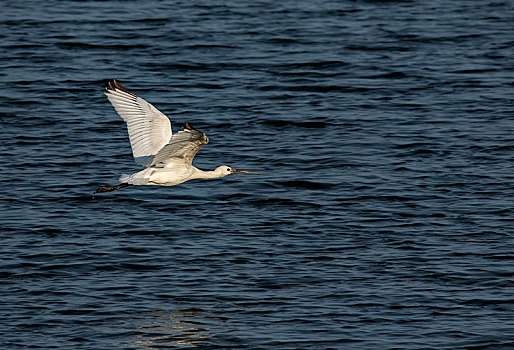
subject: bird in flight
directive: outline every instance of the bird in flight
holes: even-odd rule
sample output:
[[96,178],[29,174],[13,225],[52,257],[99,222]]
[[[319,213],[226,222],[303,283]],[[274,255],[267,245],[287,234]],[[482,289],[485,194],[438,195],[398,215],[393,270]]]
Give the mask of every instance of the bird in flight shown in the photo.
[[173,135],[169,118],[148,102],[129,91],[116,80],[112,80],[108,84],[105,94],[117,112],[126,123],[133,154],[136,163],[146,168],[131,175],[122,174],[119,180],[120,184],[112,186],[100,186],[94,193],[108,192],[133,185],[146,185],[173,186],[194,179],[205,179],[218,178],[237,173],[243,173],[260,174],[253,172],[238,170],[225,165],[220,166],[212,171],[203,171],[192,165],[192,161],[199,149],[208,143],[209,139],[205,134],[194,128],[188,123],[178,132]]

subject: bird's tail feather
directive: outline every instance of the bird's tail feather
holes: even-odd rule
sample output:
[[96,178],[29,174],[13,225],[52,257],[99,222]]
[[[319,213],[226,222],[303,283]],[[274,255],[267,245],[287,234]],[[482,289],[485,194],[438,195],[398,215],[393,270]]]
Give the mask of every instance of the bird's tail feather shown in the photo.
[[120,182],[123,183],[130,183],[130,181],[132,177],[132,175],[126,174],[122,174],[119,179]]
[[122,174],[119,179],[120,182],[122,183],[136,185],[145,185],[148,183],[148,179],[147,178],[135,177],[136,174],[132,174],[130,175],[126,174]]

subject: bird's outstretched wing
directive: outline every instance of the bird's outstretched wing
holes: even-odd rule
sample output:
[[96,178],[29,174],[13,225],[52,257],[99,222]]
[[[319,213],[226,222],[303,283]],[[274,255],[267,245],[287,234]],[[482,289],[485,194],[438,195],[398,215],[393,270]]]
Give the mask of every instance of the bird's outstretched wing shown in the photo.
[[155,157],[151,165],[154,165],[160,163],[165,163],[172,159],[180,159],[190,165],[191,165],[194,157],[201,147],[205,145],[209,142],[208,137],[200,131],[195,129],[187,123],[183,128],[172,137],[169,143],[162,148]]
[[150,166],[155,156],[165,145],[169,143],[172,136],[171,123],[168,117],[161,112],[151,104],[131,92],[123,86],[117,80],[112,80],[107,88],[105,93],[111,103],[117,112],[126,123],[133,153],[136,163],[146,167]]

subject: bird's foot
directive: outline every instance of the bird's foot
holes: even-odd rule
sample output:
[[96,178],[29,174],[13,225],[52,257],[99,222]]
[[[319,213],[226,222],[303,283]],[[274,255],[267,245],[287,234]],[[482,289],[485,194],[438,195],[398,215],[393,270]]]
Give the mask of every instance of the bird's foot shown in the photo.
[[118,185],[112,186],[107,185],[105,186],[101,186],[97,188],[94,192],[94,194],[98,193],[107,192],[113,191],[119,189],[129,186],[131,186],[131,184],[123,183]]

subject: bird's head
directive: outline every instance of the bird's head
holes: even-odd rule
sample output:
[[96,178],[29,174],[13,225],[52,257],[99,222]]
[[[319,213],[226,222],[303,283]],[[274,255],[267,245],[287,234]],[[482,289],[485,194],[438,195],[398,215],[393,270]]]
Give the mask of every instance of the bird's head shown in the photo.
[[261,173],[238,170],[235,169],[225,165],[224,165],[217,167],[215,171],[220,174],[220,176],[224,177],[230,174],[239,173],[244,173],[257,174],[261,175],[259,174]]

